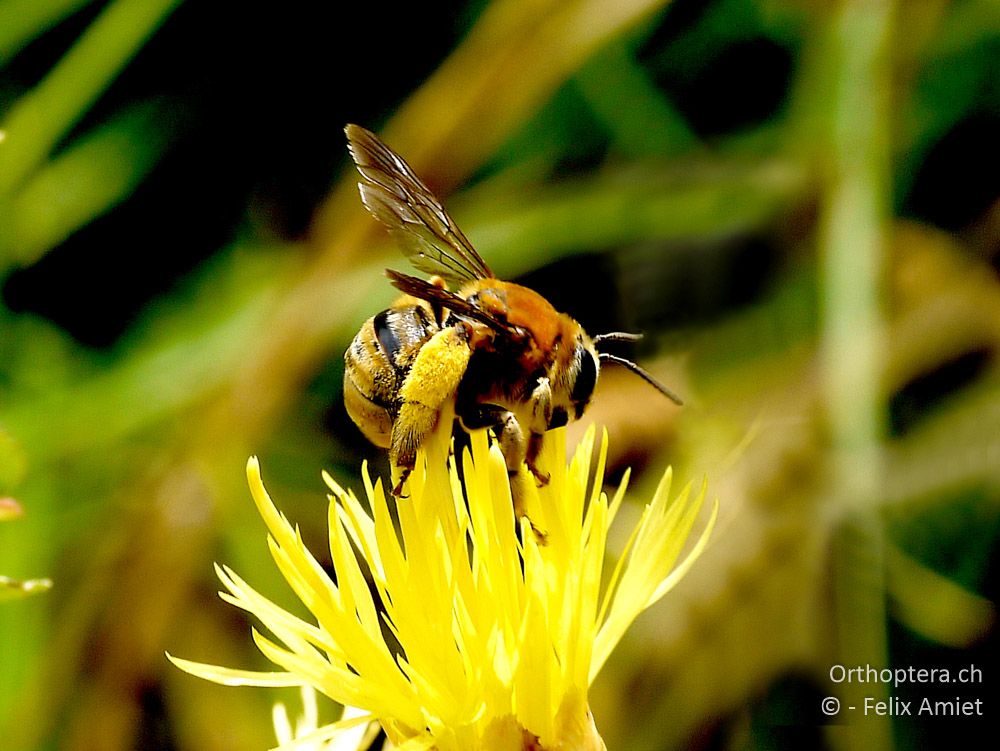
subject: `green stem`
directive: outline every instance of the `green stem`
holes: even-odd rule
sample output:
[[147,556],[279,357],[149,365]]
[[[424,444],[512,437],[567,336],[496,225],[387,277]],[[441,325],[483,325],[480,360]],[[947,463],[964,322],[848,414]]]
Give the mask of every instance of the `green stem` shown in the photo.
[[[834,12],[824,53],[831,74],[827,94],[832,102],[820,240],[823,286],[822,349],[828,417],[833,447],[832,498],[845,515],[834,541],[834,591],[836,611],[836,661],[846,665],[887,665],[883,527],[877,512],[884,475],[882,448],[886,409],[879,395],[884,333],[881,305],[889,178],[888,150],[891,67],[889,57],[893,3],[847,0]],[[893,746],[889,719],[862,715],[866,697],[884,700],[884,688],[874,684],[841,684],[845,725],[831,728],[831,739],[842,749],[887,749]]]

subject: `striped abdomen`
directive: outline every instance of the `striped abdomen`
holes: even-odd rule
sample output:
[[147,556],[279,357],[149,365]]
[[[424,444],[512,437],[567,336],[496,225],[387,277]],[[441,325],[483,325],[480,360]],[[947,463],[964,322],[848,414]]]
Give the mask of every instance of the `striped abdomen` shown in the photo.
[[371,442],[380,447],[389,448],[393,424],[400,408],[399,391],[422,345],[440,329],[425,302],[403,304],[384,310],[366,321],[345,353],[344,399],[347,412],[358,427]]

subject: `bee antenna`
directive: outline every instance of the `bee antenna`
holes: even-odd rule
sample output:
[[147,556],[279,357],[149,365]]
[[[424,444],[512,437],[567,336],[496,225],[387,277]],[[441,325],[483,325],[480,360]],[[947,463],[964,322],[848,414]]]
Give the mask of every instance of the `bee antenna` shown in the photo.
[[642,339],[642,334],[637,334],[625,332],[611,332],[600,334],[593,337],[593,342],[595,346],[600,343],[606,341],[636,342]]
[[683,406],[683,401],[675,393],[655,379],[655,378],[639,365],[627,359],[609,353],[599,352],[598,356],[601,361],[607,361],[616,363],[621,365],[640,377],[655,388],[662,394],[679,406]]

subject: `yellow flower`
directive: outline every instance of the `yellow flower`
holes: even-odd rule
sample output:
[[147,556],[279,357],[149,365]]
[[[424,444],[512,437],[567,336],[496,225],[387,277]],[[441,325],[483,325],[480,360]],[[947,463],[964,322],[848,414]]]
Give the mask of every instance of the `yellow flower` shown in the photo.
[[295,528],[277,511],[262,485],[257,459],[249,460],[247,470],[253,498],[268,528],[271,553],[283,575],[315,619],[307,623],[265,599],[228,568],[217,568],[227,601],[254,614],[274,638],[252,631],[259,649],[284,671],[261,673],[228,669],[172,658],[177,665],[195,675],[229,685],[312,686],[339,703],[361,708],[368,714],[321,728],[313,736],[331,740],[346,727],[376,720],[396,748],[447,751],[478,749],[604,749],[588,709],[588,688],[633,619],[672,588],[703,549],[716,512],[685,558],[679,558],[704,500],[705,488],[692,499],[689,487],[670,500],[671,472],[667,470],[610,576],[604,574],[608,529],[623,499],[627,476],[611,500],[601,491],[607,446],[605,434],[593,472],[594,431],[590,430],[567,467],[565,460],[565,432],[548,433],[540,463],[551,475],[546,487],[525,483],[527,519],[515,521],[507,471],[499,447],[489,445],[485,431],[471,435],[471,453],[463,454],[461,475],[448,457],[448,437],[441,433],[427,443],[406,486],[407,497],[394,502],[399,518],[395,523],[382,483],[372,484],[366,467],[362,474],[371,516],[357,498],[324,474],[332,493],[329,509],[330,550],[335,578],[330,577],[305,547]]

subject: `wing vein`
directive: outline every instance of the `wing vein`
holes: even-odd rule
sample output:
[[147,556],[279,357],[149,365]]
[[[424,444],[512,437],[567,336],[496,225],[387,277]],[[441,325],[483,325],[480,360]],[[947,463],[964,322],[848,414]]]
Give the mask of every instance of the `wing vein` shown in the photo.
[[404,253],[417,270],[443,277],[447,281],[458,284],[474,280],[494,278],[493,273],[427,186],[422,182],[404,160],[369,131],[357,125],[347,125],[346,130],[350,152],[360,175],[359,189],[363,203],[373,216],[388,227],[391,235],[398,240]]

